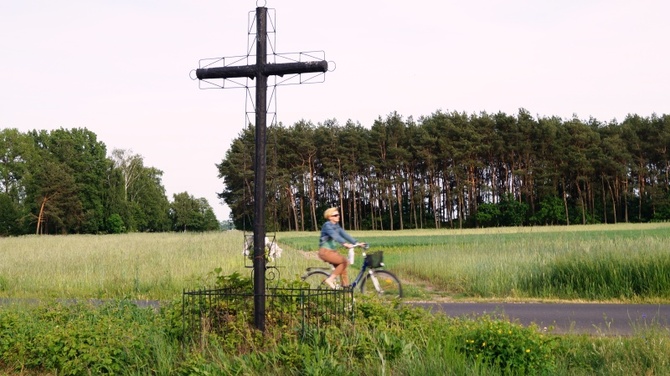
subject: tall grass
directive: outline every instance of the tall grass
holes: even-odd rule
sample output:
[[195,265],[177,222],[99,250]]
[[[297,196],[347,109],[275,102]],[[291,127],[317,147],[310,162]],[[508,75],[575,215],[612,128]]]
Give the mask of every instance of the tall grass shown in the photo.
[[[599,225],[564,227],[482,229],[478,230],[425,230],[386,232],[351,232],[356,238],[372,243],[374,249],[384,249],[386,265],[407,282],[419,284],[446,295],[475,298],[563,299],[653,301],[670,299],[670,256],[666,245],[670,240],[670,223]],[[280,237],[284,242],[298,248],[311,246],[314,240],[305,234],[287,234]]]
[[[384,250],[386,266],[403,280],[409,297],[426,297],[434,293],[456,297],[478,298],[619,300],[630,301],[670,301],[670,256],[665,247],[670,240],[670,223],[651,224],[464,230],[422,230],[351,232],[357,239],[369,242],[374,250]],[[208,284],[207,276],[219,267],[221,274],[252,274],[252,262],[241,255],[244,233],[237,231],[201,234],[190,233],[54,236],[30,236],[0,239],[0,297],[16,297],[172,299],[184,290]],[[280,279],[294,280],[304,273],[306,266],[326,265],[317,258],[318,232],[288,232],[275,234],[284,251],[269,272],[278,273]],[[357,268],[349,268],[352,278]]]
[[402,258],[394,267],[404,274],[433,284],[435,288],[453,295],[462,295],[472,297],[572,299],[603,300],[665,300],[670,299],[670,256],[666,249],[670,234],[669,228],[656,226],[620,227],[612,226],[604,232],[600,226],[591,231],[493,234],[483,232],[477,235],[465,235],[459,241],[451,240],[423,247],[408,247]]
[[594,245],[588,249],[572,250],[556,256],[542,265],[535,265],[520,276],[520,286],[528,295],[543,297],[553,296],[563,298],[579,298],[591,300],[654,298],[670,298],[670,253],[666,252],[661,242],[648,240],[646,245],[639,250],[640,242],[631,240],[618,240]]
[[[237,272],[247,276],[253,269],[244,267],[251,262],[242,256],[243,234],[238,231],[201,233],[126,234],[117,235],[29,236],[0,239],[0,297],[41,298],[121,298],[144,299],[171,299],[181,294],[183,290],[198,287],[214,269],[221,268],[222,275]],[[299,253],[287,252],[275,263],[282,277],[293,277],[306,267],[308,261]]]

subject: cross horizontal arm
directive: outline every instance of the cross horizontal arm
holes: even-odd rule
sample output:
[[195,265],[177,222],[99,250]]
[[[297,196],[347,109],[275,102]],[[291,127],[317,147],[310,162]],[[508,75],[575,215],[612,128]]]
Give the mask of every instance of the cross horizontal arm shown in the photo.
[[205,68],[201,68],[196,70],[196,77],[201,80],[205,79],[228,78],[248,77],[253,79],[256,75],[256,67],[252,65],[248,65],[246,66],[235,66],[223,67]]
[[[325,73],[328,69],[328,61],[316,61],[314,62],[304,62],[273,64],[265,64],[260,72],[266,76],[275,75],[282,76],[286,74],[315,73]],[[201,68],[196,70],[196,77],[201,80],[205,79],[232,78],[247,77],[253,79],[257,76],[257,65],[248,65],[246,66],[235,66],[207,68]]]
[[328,65],[327,61],[317,61],[313,62],[300,62],[294,63],[272,64],[268,64],[264,66],[263,72],[266,76],[273,75],[282,76],[286,74],[313,73],[325,73],[328,69]]

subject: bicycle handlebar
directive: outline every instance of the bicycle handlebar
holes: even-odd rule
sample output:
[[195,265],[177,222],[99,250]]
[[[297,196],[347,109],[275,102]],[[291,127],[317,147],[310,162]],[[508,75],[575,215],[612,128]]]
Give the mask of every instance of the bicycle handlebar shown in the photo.
[[360,243],[362,244],[357,244],[351,245],[353,246],[348,249],[348,258],[349,264],[353,264],[354,262],[354,249],[357,247],[363,248],[363,250],[365,250],[369,249],[369,244],[367,243]]

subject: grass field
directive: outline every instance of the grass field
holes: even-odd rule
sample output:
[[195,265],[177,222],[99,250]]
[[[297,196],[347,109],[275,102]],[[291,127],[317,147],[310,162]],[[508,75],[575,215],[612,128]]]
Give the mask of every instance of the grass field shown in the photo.
[[[470,230],[419,230],[390,232],[351,232],[357,239],[369,242],[373,249],[384,249],[386,265],[408,283],[410,296],[418,297],[437,296],[470,299],[523,299],[657,302],[670,300],[670,253],[667,246],[670,236],[670,223],[644,224],[509,228]],[[305,234],[286,233],[279,240],[298,249],[309,249],[314,240]]]
[[[670,253],[667,248],[670,239],[670,223],[646,224],[453,230],[413,230],[389,232],[350,232],[359,240],[369,242],[374,250],[384,250],[386,266],[404,281],[409,298],[493,299],[556,299],[609,301],[670,302]],[[251,275],[251,261],[241,255],[244,233],[237,231],[201,234],[185,233],[102,235],[32,236],[0,239],[0,297],[27,298],[103,298],[172,299],[183,291],[208,284],[207,276],[219,267],[222,274],[238,273]],[[307,266],[323,265],[315,256],[318,234],[313,232],[271,234],[285,250],[275,264],[282,279],[297,279]]]
[[[472,319],[441,316],[407,305],[384,304],[356,299],[354,322],[341,327],[336,325],[310,331],[303,339],[297,336],[299,325],[270,325],[264,336],[252,327],[249,312],[233,310],[235,301],[218,302],[226,319],[194,343],[185,341],[181,302],[182,290],[213,286],[216,275],[237,273],[251,277],[250,261],[242,256],[243,232],[234,231],[202,234],[136,234],[93,236],[32,236],[0,239],[0,298],[45,298],[42,305],[7,304],[0,307],[0,374],[43,375],[76,375],[99,374],[139,375],[276,374],[299,375],[445,375],[670,375],[670,333],[663,327],[642,328],[631,336],[587,335],[556,335],[538,328],[483,316]],[[357,239],[371,243],[373,250],[384,250],[388,268],[402,278],[410,298],[556,300],[616,300],[626,302],[668,302],[670,266],[666,245],[670,232],[669,224],[634,225],[386,232],[351,232]],[[295,280],[309,265],[323,265],[315,256],[317,233],[280,233],[275,235],[285,252],[275,265],[283,280]],[[51,302],[49,298],[116,298],[100,305]],[[126,299],[169,299],[159,310],[139,307]],[[291,305],[277,307],[278,312],[294,312]]]

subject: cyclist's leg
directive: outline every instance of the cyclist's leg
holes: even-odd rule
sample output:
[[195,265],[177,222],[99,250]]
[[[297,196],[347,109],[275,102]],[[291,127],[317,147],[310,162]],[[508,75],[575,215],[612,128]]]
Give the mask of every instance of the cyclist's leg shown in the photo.
[[330,275],[326,272],[321,270],[313,270],[301,278],[309,284],[310,288],[325,288],[326,286],[324,283],[325,279]]
[[340,276],[343,286],[348,286],[349,284],[348,276],[346,272],[346,269],[348,265],[348,259],[336,251],[327,249],[325,248],[321,248],[318,253],[318,256],[324,261],[329,263],[335,267],[335,269],[331,275],[326,281],[327,284],[332,285],[336,277]]

